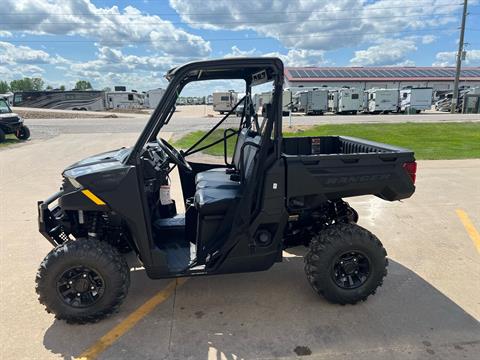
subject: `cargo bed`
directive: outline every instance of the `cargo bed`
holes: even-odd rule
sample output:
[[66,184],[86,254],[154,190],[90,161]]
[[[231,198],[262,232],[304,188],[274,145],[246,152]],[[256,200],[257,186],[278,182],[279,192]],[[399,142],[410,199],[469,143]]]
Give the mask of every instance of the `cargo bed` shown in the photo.
[[411,150],[357,138],[341,136],[321,136],[317,137],[304,137],[284,138],[282,147],[287,171],[287,204],[305,203],[309,201],[332,200],[353,196],[373,194],[383,199],[391,201],[398,200],[410,197],[415,191],[414,185],[416,166],[414,154]]

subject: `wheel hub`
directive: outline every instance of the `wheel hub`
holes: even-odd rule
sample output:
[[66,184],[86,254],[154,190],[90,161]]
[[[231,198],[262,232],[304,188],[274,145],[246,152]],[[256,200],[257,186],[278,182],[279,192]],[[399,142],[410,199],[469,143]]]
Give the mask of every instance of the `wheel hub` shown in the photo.
[[350,261],[343,265],[343,269],[346,274],[353,274],[357,269],[358,271],[358,264],[352,261]]
[[87,291],[90,287],[90,281],[86,279],[82,278],[76,281],[75,280],[74,286],[73,286],[75,290],[79,292],[83,292]]
[[334,260],[334,264],[332,270],[332,278],[336,284],[338,286],[343,289],[354,289],[359,287],[364,284],[370,275],[370,261],[365,255],[357,251],[350,251],[340,255]]
[[105,283],[102,277],[94,270],[84,266],[79,266],[66,270],[60,277],[57,282],[57,292],[62,300],[69,305],[76,308],[81,308],[90,306],[97,302],[103,295],[105,288]]

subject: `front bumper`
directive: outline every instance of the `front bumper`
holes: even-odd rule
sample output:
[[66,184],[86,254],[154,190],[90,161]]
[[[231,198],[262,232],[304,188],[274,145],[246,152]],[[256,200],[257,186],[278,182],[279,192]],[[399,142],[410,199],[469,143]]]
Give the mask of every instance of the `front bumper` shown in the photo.
[[38,207],[38,219],[39,231],[53,246],[57,246],[68,240],[68,237],[65,233],[62,227],[62,222],[63,212],[57,204],[50,210],[49,205],[53,203],[65,193],[61,190],[44,201],[38,201],[37,205]]
[[23,121],[19,121],[11,122],[1,121],[1,118],[0,120],[0,128],[1,128],[8,134],[13,134],[20,130],[24,125]]

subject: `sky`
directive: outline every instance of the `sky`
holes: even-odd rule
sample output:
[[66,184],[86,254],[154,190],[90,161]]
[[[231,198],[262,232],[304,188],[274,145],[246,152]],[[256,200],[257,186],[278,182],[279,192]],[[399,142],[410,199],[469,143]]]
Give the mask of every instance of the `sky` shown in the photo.
[[[463,2],[459,0],[376,0],[153,0],[2,0],[0,11],[0,80],[8,81],[24,77],[42,77],[49,86],[72,88],[77,80],[89,80],[96,89],[121,85],[141,91],[168,86],[163,74],[169,69],[192,60],[242,56],[279,56],[287,66],[454,66]],[[480,66],[480,1],[469,0],[465,40],[467,56],[464,66]],[[191,86],[185,95],[205,95],[230,85],[223,83],[206,86]]]

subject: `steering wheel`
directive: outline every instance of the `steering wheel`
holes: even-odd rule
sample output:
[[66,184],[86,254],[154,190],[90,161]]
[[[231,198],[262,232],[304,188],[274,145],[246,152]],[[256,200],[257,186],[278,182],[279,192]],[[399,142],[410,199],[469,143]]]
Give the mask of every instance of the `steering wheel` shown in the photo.
[[157,139],[158,144],[161,148],[167,155],[170,159],[174,163],[180,167],[184,170],[188,172],[192,172],[193,171],[190,165],[186,160],[183,155],[165,140],[161,138]]

